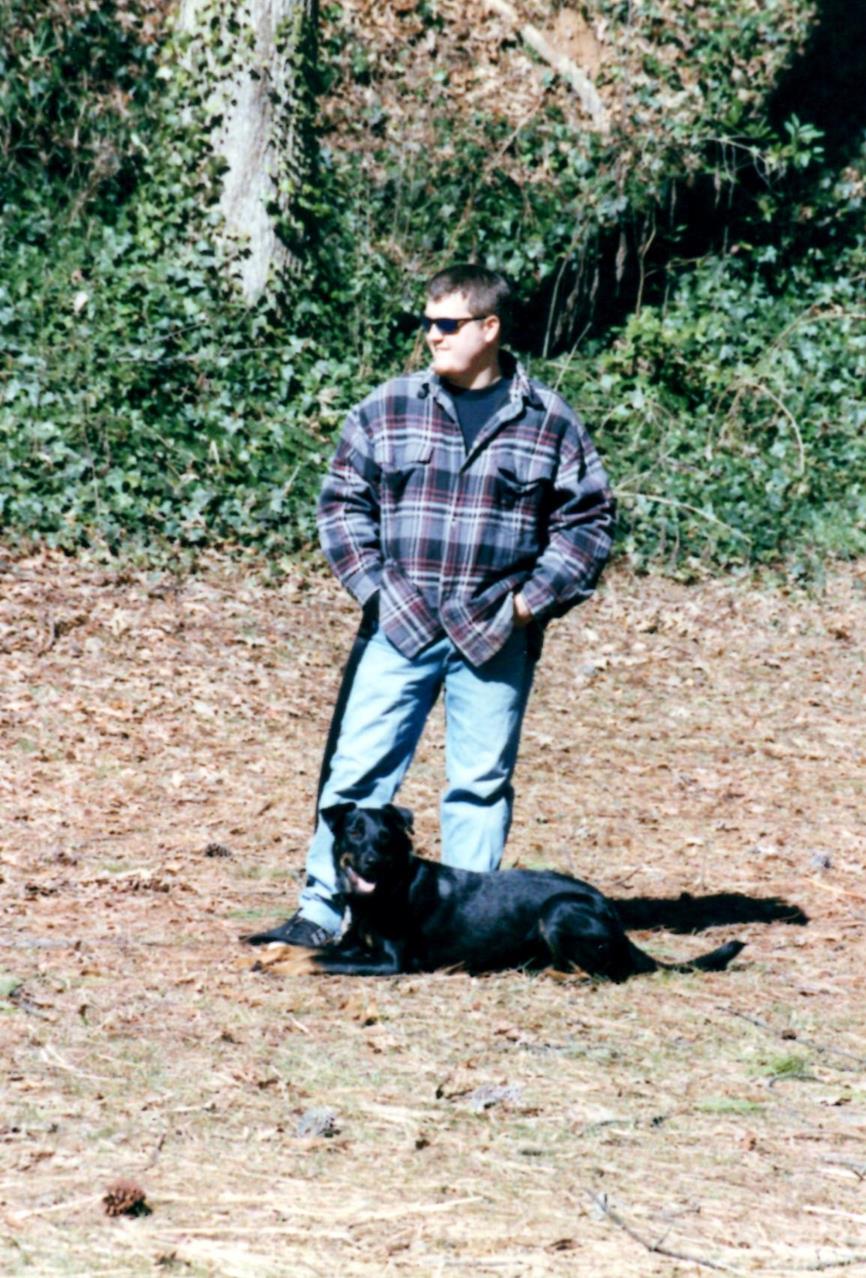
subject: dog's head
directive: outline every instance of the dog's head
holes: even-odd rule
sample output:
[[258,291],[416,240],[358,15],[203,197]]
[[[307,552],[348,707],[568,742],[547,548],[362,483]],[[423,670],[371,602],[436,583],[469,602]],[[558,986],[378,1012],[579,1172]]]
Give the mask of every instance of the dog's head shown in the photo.
[[381,808],[360,808],[350,802],[326,808],[321,814],[334,836],[333,854],[336,871],[347,894],[358,897],[371,895],[380,886],[391,884],[398,880],[407,866],[412,850],[410,832],[412,828],[412,815],[409,810],[389,804]]

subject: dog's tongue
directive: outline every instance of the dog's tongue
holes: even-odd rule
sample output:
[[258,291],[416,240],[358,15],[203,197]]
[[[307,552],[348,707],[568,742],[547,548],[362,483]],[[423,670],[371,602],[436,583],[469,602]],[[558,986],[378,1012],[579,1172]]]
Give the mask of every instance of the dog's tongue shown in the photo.
[[352,892],[359,894],[367,894],[372,893],[375,889],[375,884],[363,878],[352,869],[348,867],[347,874]]

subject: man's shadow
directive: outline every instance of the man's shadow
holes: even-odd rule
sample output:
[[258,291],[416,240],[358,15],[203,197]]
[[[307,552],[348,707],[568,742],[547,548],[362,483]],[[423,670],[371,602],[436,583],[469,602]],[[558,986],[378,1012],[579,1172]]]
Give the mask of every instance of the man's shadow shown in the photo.
[[678,933],[696,933],[715,926],[750,923],[782,923],[803,926],[809,922],[808,915],[798,906],[777,897],[759,898],[740,893],[721,893],[699,896],[684,893],[677,897],[644,897],[610,898],[625,927],[634,930],[646,930],[661,928]]

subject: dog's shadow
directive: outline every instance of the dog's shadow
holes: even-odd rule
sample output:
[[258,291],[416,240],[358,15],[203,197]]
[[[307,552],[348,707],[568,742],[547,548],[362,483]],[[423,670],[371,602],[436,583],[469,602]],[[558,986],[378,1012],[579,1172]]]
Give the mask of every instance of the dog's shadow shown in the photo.
[[809,918],[800,907],[779,897],[757,898],[740,893],[724,892],[702,896],[683,893],[678,897],[645,897],[609,898],[619,914],[625,928],[631,930],[665,929],[678,933],[694,933],[718,926],[749,923],[783,923],[801,926],[808,924]]

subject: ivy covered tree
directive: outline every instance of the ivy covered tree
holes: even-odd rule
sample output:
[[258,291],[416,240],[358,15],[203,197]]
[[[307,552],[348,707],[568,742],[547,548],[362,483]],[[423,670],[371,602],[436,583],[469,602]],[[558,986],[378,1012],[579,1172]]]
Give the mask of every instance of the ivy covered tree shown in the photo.
[[[226,5],[218,0],[182,0],[177,23],[177,63],[193,101],[182,117],[197,130],[219,164],[220,239],[237,250],[236,270],[246,300],[256,303],[270,286],[297,272],[303,256],[304,227],[299,207],[314,167],[314,138],[312,123],[317,14],[316,0],[245,0],[237,5]],[[170,61],[162,74],[173,75]]]

